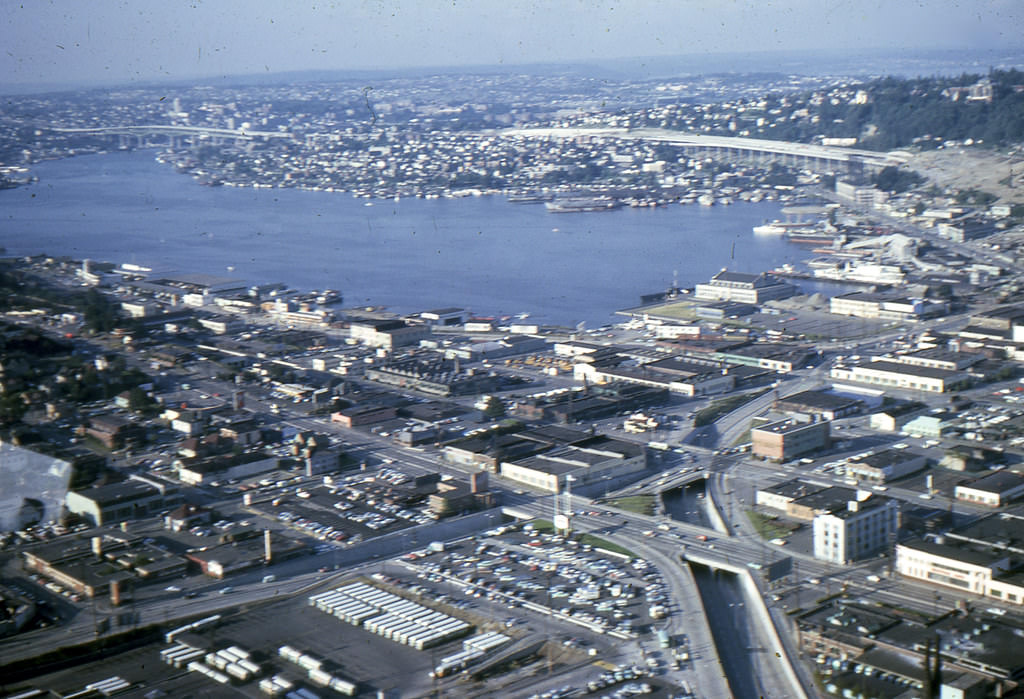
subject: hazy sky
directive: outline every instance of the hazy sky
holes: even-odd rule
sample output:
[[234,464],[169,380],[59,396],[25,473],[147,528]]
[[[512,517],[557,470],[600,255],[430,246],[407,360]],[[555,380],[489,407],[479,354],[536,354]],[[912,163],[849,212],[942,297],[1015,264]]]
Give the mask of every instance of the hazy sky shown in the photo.
[[510,64],[634,56],[653,56],[796,49],[1024,47],[1024,0],[622,0],[349,0],[333,2],[281,0],[0,0],[0,84],[113,83],[310,69],[362,69],[471,64]]

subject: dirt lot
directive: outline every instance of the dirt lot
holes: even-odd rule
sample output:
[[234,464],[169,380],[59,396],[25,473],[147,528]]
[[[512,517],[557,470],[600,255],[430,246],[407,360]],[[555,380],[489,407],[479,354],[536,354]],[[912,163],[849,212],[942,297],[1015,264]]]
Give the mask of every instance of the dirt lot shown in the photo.
[[[991,193],[999,197],[1001,203],[1016,204],[1024,203],[1024,152],[1019,148],[992,150],[975,146],[950,148],[915,154],[907,165],[931,180],[940,187],[949,187],[957,189],[977,189]],[[1012,172],[1012,187],[1008,186]]]

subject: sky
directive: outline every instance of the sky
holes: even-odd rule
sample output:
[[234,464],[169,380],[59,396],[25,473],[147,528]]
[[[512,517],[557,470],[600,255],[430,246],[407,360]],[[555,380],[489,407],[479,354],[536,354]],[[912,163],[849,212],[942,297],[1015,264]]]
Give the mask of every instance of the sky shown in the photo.
[[326,2],[287,0],[0,0],[0,85],[119,84],[305,70],[352,70],[604,60],[611,58],[795,50],[968,48],[1021,48],[1024,44],[1024,0],[621,0],[349,0]]

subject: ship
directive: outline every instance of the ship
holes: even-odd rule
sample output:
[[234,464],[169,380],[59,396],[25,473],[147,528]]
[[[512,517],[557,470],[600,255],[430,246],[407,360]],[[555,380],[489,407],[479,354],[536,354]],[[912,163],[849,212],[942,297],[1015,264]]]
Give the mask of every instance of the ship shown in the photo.
[[841,233],[834,234],[818,230],[808,230],[806,231],[794,231],[790,232],[786,235],[788,242],[799,244],[806,244],[819,246],[826,245],[841,245],[847,241],[846,235]]
[[707,193],[700,195],[697,199],[698,203],[703,206],[713,206],[716,202],[715,198],[712,194]]
[[556,213],[592,212],[613,210],[621,206],[620,202],[610,197],[599,196],[597,197],[570,197],[554,199],[545,203],[547,210]]
[[547,202],[553,200],[553,195],[537,192],[522,192],[524,193],[509,194],[507,198],[507,202],[519,204]]

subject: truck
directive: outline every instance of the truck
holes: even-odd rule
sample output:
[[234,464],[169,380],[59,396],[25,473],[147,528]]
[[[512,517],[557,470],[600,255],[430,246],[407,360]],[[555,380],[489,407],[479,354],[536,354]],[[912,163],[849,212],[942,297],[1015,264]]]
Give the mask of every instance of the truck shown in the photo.
[[445,548],[445,544],[441,541],[433,541],[427,546],[431,552],[438,553],[444,552]]
[[656,634],[660,648],[670,648],[672,644],[672,640],[671,636],[666,629],[659,629]]

